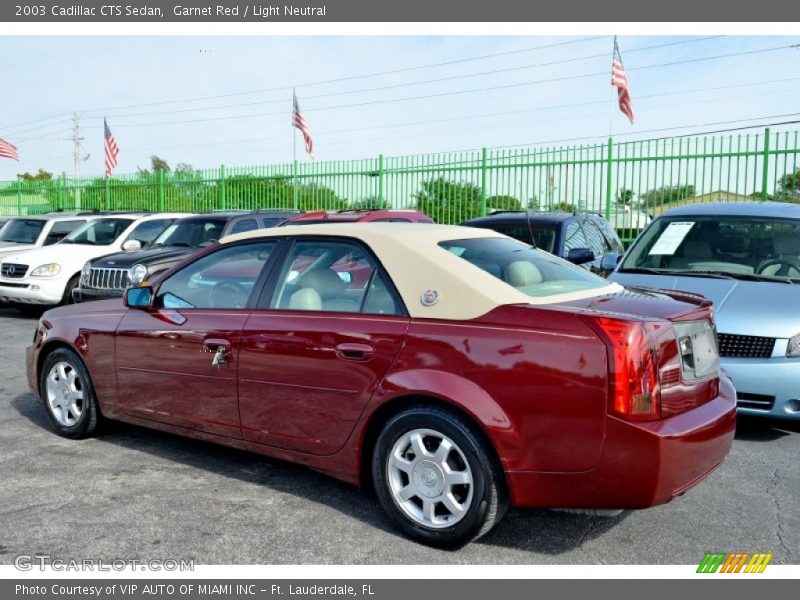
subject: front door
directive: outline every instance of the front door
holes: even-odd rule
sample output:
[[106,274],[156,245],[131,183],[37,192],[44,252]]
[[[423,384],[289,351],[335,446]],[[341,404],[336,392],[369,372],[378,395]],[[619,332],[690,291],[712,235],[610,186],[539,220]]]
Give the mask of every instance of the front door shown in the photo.
[[275,278],[274,292],[259,309],[253,311],[244,328],[239,356],[240,408],[244,440],[319,455],[333,454],[343,446],[375,390],[385,376],[402,347],[409,323],[405,310],[390,281],[368,249],[354,242],[326,238],[296,241]]
[[121,409],[131,415],[229,437],[241,437],[237,398],[237,367],[242,330],[261,287],[276,241],[261,241],[223,247],[201,257],[170,276],[157,289],[152,308],[148,310],[130,309],[121,321],[116,338],[117,371]]

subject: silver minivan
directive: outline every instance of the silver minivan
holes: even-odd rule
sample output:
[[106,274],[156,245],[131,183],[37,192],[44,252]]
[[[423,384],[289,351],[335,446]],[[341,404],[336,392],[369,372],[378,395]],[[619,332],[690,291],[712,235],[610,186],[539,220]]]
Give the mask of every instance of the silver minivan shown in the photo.
[[[714,302],[721,365],[728,371],[736,387],[739,413],[800,419],[800,205],[773,202],[690,204],[670,210],[653,222],[636,240],[609,278],[623,285],[686,291],[701,294]],[[680,343],[692,344],[690,339]]]

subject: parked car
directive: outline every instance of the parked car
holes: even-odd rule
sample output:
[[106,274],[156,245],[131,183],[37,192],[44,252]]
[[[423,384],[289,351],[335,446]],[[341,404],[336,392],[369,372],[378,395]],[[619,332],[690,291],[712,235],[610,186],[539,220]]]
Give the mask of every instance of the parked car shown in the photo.
[[729,373],[736,387],[739,413],[800,419],[800,205],[770,202],[701,204],[672,209],[661,216],[639,237],[610,279],[621,284],[693,291],[713,300],[718,330],[719,351],[722,365]]
[[607,270],[602,267],[602,257],[610,253],[623,254],[624,247],[614,227],[605,219],[599,215],[591,213],[583,213],[515,211],[498,211],[493,214],[465,221],[462,225],[492,229],[560,257],[599,274],[607,274]]
[[[374,486],[381,503],[398,528],[416,540],[444,547],[459,546],[487,532],[509,506],[603,509],[643,508],[669,501],[698,483],[721,463],[731,447],[735,425],[735,392],[728,378],[719,372],[710,303],[697,295],[627,290],[560,259],[490,230],[438,225],[368,223],[267,229],[231,236],[195,254],[154,284],[128,288],[123,297],[48,310],[40,321],[26,359],[29,385],[41,398],[54,430],[65,437],[78,438],[91,434],[104,417],[210,440],[303,464],[349,482]],[[369,274],[340,277],[344,264]]]
[[0,226],[0,257],[10,253],[18,253],[26,250],[44,246],[48,246],[58,242],[75,229],[101,214],[90,212],[59,212],[40,215],[9,218],[4,225]]
[[75,229],[56,244],[21,252],[9,253],[0,257],[0,301],[9,302],[22,309],[57,305],[72,302],[72,290],[78,286],[81,270],[86,262],[93,258],[124,249],[130,251],[136,250],[152,242],[169,224],[186,214],[110,214],[96,217]]
[[233,211],[195,215],[179,219],[170,225],[147,247],[131,252],[119,252],[88,260],[82,268],[79,286],[71,292],[76,302],[121,296],[124,289],[132,284],[139,284],[162,273],[198,248],[204,247],[229,234],[275,226],[290,217],[298,215],[300,211],[261,211],[249,212]]
[[362,222],[399,222],[434,223],[432,219],[423,213],[415,210],[385,209],[375,209],[373,210],[352,210],[330,211],[312,211],[287,220],[280,226],[288,226],[330,223]]

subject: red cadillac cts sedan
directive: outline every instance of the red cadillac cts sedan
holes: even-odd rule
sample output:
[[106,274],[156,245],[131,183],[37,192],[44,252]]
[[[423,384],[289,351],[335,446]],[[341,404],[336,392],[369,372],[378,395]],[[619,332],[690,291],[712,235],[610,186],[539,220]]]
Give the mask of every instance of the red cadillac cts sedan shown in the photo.
[[154,282],[127,290],[124,298],[56,308],[43,314],[26,357],[30,387],[40,396],[55,432],[74,439],[92,434],[104,419],[114,419],[213,441],[303,464],[349,482],[373,486],[389,517],[407,536],[440,547],[458,547],[489,531],[509,506],[593,509],[637,509],[664,503],[698,483],[723,461],[731,446],[735,427],[735,390],[719,368],[711,303],[695,295],[627,289],[491,230],[424,224],[372,223],[313,225],[257,231],[232,236],[193,255]]

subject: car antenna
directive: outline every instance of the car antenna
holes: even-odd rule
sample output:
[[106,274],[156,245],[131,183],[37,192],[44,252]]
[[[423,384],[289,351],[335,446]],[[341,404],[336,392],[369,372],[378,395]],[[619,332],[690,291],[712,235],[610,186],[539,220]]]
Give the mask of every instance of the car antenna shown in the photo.
[[530,210],[527,208],[525,209],[526,221],[530,236],[531,244],[534,249],[537,247],[533,233],[533,230],[530,218]]

